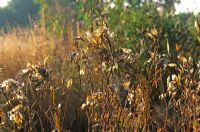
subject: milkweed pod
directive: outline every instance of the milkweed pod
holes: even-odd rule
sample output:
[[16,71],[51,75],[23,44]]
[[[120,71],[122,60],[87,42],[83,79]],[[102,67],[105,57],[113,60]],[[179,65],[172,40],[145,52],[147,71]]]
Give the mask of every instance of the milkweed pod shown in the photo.
[[200,24],[198,19],[196,18],[194,25],[195,28],[198,33],[200,33]]

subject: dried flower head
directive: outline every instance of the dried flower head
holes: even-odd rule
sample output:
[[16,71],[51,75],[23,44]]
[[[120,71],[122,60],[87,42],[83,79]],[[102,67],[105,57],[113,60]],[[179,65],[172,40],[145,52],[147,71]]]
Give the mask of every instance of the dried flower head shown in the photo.
[[15,92],[24,86],[23,85],[23,84],[13,79],[7,79],[8,80],[4,80],[2,83],[1,85],[0,83],[0,87],[5,91],[3,92]]
[[28,62],[27,67],[29,71],[29,76],[31,80],[34,84],[36,86],[40,85],[41,83],[47,80],[49,80],[49,71],[48,67],[45,66],[40,64],[36,65],[33,65],[29,63]]

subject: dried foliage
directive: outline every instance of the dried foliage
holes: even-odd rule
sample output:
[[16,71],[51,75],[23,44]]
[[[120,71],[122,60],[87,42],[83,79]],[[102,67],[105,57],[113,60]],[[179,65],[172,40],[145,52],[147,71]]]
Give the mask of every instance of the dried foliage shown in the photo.
[[[102,21],[99,27],[93,30],[80,35],[74,39],[74,45],[68,49],[71,49],[68,58],[62,54],[66,47],[62,50],[56,45],[53,49],[53,54],[49,54],[49,57],[41,57],[45,60],[41,62],[41,58],[36,62],[27,63],[26,68],[21,70],[14,79],[7,79],[3,81],[0,86],[1,99],[0,100],[0,129],[7,131],[15,130],[16,131],[65,131],[69,130],[76,131],[199,131],[200,121],[200,59],[184,55],[181,51],[181,44],[176,44],[176,58],[172,58],[170,46],[166,42],[166,53],[161,50],[160,43],[160,39],[161,35],[159,30],[155,28],[149,30],[141,41],[139,50],[133,50],[116,43],[113,37],[113,34],[108,27],[105,21]],[[199,32],[199,23],[197,19],[195,25],[196,31]],[[0,68],[0,74],[5,73],[4,68]]]
[[[87,75],[92,76],[98,75],[98,79],[103,81],[96,87],[91,86],[91,94],[87,96],[85,103],[83,103],[81,108],[86,114],[88,118],[88,130],[93,131],[136,131],[140,130],[145,131],[162,131],[199,131],[199,120],[200,112],[199,108],[200,76],[199,61],[195,62],[192,57],[185,57],[184,54],[180,53],[181,47],[177,43],[177,58],[172,58],[169,45],[167,42],[166,47],[167,53],[160,52],[159,33],[155,28],[151,29],[147,34],[147,38],[141,41],[141,50],[137,53],[133,53],[132,50],[122,47],[117,47],[114,42],[107,26],[103,23],[101,27],[90,33],[88,33],[86,38],[80,38],[75,41],[76,48],[76,58],[75,63],[80,67],[87,67],[86,71],[90,71]],[[139,62],[145,53],[149,58],[140,66]],[[195,24],[195,26],[198,32],[198,20]],[[87,80],[92,84],[93,80]],[[97,69],[92,72],[91,74],[92,69]]]

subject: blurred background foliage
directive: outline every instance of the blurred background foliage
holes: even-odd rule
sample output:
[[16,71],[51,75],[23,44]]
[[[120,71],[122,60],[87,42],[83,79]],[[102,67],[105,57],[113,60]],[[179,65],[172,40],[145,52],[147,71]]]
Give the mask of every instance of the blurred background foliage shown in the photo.
[[38,13],[40,5],[35,2],[37,1],[31,0],[11,0],[8,5],[4,8],[0,8],[0,27],[9,28],[17,26],[25,27],[30,24],[30,22],[33,17],[34,20],[37,16],[38,18]]
[[[198,40],[192,38],[197,38],[194,32],[193,24],[196,16],[191,13],[182,13],[176,14],[175,5],[181,1],[177,0],[75,0],[12,0],[6,8],[0,9],[0,27],[21,25],[19,26],[27,26],[30,22],[29,17],[34,19],[40,16],[38,20],[45,25],[47,31],[50,32],[56,33],[57,35],[65,37],[69,26],[73,27],[74,35],[80,35],[80,30],[85,31],[89,29],[92,30],[97,26],[99,21],[106,20],[111,31],[115,33],[114,35],[116,44],[124,47],[131,48],[136,51],[140,48],[140,41],[146,34],[150,29],[154,28],[158,29],[161,40],[159,40],[161,44],[161,49],[165,48],[168,42],[171,48],[172,56],[176,56],[175,49],[177,43],[181,44],[184,51],[188,53],[192,53],[192,56],[196,58],[200,53]],[[163,53],[168,52],[166,51],[162,51]]]

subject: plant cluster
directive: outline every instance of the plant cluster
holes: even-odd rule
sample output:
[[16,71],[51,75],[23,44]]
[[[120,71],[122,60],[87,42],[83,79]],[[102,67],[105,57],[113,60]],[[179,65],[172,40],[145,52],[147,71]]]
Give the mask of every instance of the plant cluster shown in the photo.
[[[137,52],[134,52],[130,49],[122,47],[117,47],[112,38],[112,34],[104,22],[101,27],[92,32],[88,32],[85,39],[78,37],[75,44],[76,48],[76,54],[73,54],[75,59],[76,64],[80,67],[85,67],[83,71],[87,71],[87,76],[93,76],[98,75],[97,79],[102,81],[95,88],[90,77],[88,81],[91,85],[91,93],[86,97],[86,101],[82,105],[81,109],[85,112],[88,118],[88,131],[135,131],[139,130],[148,131],[148,130],[155,131],[188,131],[192,130],[197,131],[199,130],[199,103],[200,81],[200,61],[195,62],[192,57],[186,57],[180,52],[181,46],[177,44],[176,47],[177,56],[174,61],[172,57],[169,44],[167,42],[166,47],[167,53],[162,53],[160,50],[159,32],[154,28],[149,31],[146,35],[148,38],[141,40],[141,50]],[[147,56],[148,59],[141,65],[140,63],[143,56]],[[195,24],[196,29],[199,33],[199,24]],[[82,73],[80,69],[80,76]]]
[[[68,130],[77,131],[170,131],[199,131],[200,101],[200,59],[184,55],[181,44],[175,44],[176,57],[172,56],[172,49],[169,44],[165,42],[166,52],[161,51],[161,31],[155,28],[151,28],[144,34],[144,38],[139,41],[140,48],[133,50],[115,42],[115,34],[108,27],[105,21],[100,20],[96,27],[82,35],[75,38],[74,43],[68,58],[59,58],[56,53],[61,51],[56,45],[53,49],[53,54],[50,54],[49,59],[56,58],[48,64],[48,57],[41,63],[28,63],[25,69],[21,70],[14,79],[5,79],[0,85],[1,96],[0,105],[0,129],[7,131],[13,130],[20,131],[64,131]],[[195,27],[197,34],[200,33],[200,25],[197,18],[195,22]],[[60,67],[66,67],[66,72]],[[2,67],[0,74],[4,72]],[[65,60],[65,65],[61,64]]]

